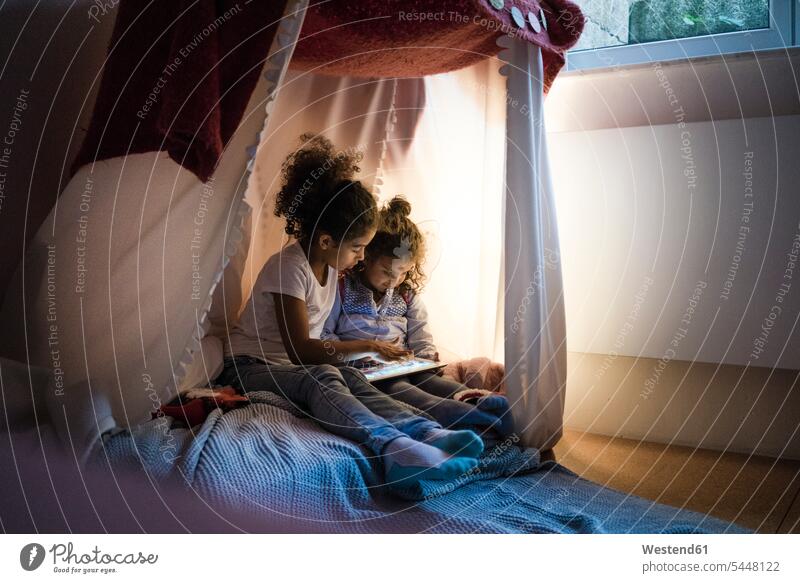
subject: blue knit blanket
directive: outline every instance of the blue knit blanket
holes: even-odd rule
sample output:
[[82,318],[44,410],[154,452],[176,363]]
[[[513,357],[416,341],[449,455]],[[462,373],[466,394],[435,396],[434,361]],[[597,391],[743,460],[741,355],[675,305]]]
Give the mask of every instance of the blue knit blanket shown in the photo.
[[228,412],[213,411],[203,424],[190,429],[173,427],[170,417],[157,418],[130,431],[121,432],[105,440],[105,452],[96,449],[94,462],[110,459],[114,467],[143,466],[155,478],[181,477],[181,482],[212,504],[238,508],[253,516],[263,516],[265,521],[277,516],[288,517],[300,529],[318,532],[367,533],[376,532],[493,533],[738,533],[750,531],[709,516],[652,502],[587,481],[555,462],[540,462],[536,449],[521,449],[511,438],[486,450],[477,469],[450,482],[428,481],[414,488],[391,489],[382,482],[382,463],[358,445],[327,432],[292,408],[285,400],[268,392],[250,392],[251,405]]

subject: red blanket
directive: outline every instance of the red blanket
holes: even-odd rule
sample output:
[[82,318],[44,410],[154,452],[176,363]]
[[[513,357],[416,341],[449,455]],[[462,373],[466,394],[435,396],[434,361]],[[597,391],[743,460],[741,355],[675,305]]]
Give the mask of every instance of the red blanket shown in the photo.
[[[293,67],[334,75],[349,75],[359,77],[415,77],[456,70],[497,54],[500,50],[495,41],[499,36],[510,34],[542,47],[545,73],[544,86],[547,91],[564,63],[564,53],[578,41],[584,25],[584,17],[577,5],[566,0],[494,0],[504,8],[496,9],[491,0],[453,0],[446,2],[435,0],[366,0],[359,2],[330,2],[318,4],[308,12],[292,62]],[[548,25],[541,27],[541,19],[533,24],[529,19],[538,17],[541,7]],[[519,10],[523,26],[519,26],[512,14],[512,7]]]
[[131,0],[122,0],[119,6],[98,97],[88,131],[72,169],[73,174],[82,166],[98,160],[135,153],[166,150],[171,158],[194,173],[204,182],[211,176],[221,154],[238,126],[259,76],[285,5],[285,0],[243,2],[236,0],[157,0],[147,3]]

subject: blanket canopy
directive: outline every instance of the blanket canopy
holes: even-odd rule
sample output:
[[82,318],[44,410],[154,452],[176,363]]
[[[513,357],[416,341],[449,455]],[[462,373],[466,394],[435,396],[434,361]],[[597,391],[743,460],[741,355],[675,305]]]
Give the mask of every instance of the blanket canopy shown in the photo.
[[499,49],[495,41],[501,35],[512,35],[541,47],[543,52],[546,92],[564,63],[564,52],[577,42],[583,26],[582,14],[575,4],[562,0],[459,0],[448,2],[433,0],[394,0],[353,3],[331,2],[317,4],[307,14],[291,66],[319,73],[363,77],[413,77],[442,73],[462,68],[497,54]]
[[[392,172],[390,187],[443,203],[441,209],[414,205],[437,221],[446,206],[466,238],[464,201],[472,201],[471,215],[491,218],[493,278],[484,294],[473,293],[470,300],[489,309],[500,330],[493,338],[506,362],[506,389],[523,444],[549,448],[561,437],[566,375],[566,338],[557,228],[547,160],[543,113],[543,96],[564,62],[564,52],[577,41],[584,23],[579,8],[567,0],[495,0],[348,2],[193,0],[141,2],[121,0],[91,121],[64,192],[31,243],[2,306],[2,319],[10,325],[0,341],[4,355],[53,372],[53,385],[36,399],[44,401],[61,438],[91,446],[100,434],[141,423],[185,386],[215,378],[222,361],[220,337],[238,315],[246,282],[243,264],[259,265],[263,234],[279,233],[268,199],[279,177],[280,162],[302,129],[330,135],[338,146],[364,148],[363,175],[378,197],[383,177]],[[471,237],[476,253],[487,248]],[[421,173],[435,167],[435,181]],[[451,241],[450,249],[467,247]]]
[[[172,159],[206,182],[239,123],[273,39],[283,51],[290,39],[274,39],[287,5],[286,1],[240,3],[234,0],[180,2],[121,2],[96,106],[88,132],[72,168],[73,175],[82,165],[117,156],[150,151],[167,151]],[[498,54],[497,38],[509,35],[541,47],[544,66],[544,91],[548,90],[564,62],[564,52],[576,43],[584,26],[580,8],[566,0],[461,0],[444,3],[433,0],[351,2],[332,1],[315,3],[308,7],[289,67],[322,74],[359,77],[415,77],[457,70]],[[152,21],[172,23],[165,30],[151,25]]]

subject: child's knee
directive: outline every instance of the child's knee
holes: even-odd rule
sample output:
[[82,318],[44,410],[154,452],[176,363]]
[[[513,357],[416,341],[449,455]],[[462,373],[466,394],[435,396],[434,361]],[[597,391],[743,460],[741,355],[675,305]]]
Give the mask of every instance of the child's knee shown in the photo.
[[348,366],[344,366],[336,369],[348,384],[354,380],[365,383],[369,382],[362,372],[356,368]]
[[465,387],[455,381],[450,379],[431,374],[425,377],[419,382],[418,386],[427,392],[443,398],[451,398]]
[[316,376],[319,375],[330,375],[341,376],[339,368],[333,365],[329,364],[320,364],[318,365],[314,365],[307,367],[307,370]]
[[307,366],[306,372],[320,383],[342,385],[346,384],[339,368],[333,365],[326,364]]
[[242,376],[237,368],[232,365],[227,365],[223,370],[213,381],[212,386],[229,386],[233,387],[239,391],[243,391],[243,387]]

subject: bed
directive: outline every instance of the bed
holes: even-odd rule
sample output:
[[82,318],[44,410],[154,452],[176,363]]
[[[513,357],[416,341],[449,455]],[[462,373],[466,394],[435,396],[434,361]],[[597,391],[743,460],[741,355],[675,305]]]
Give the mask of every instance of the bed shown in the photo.
[[87,465],[121,470],[139,467],[156,480],[178,480],[184,488],[213,507],[226,508],[266,522],[281,519],[306,532],[365,533],[387,532],[398,533],[743,533],[749,530],[705,515],[652,502],[586,481],[554,461],[540,462],[538,450],[520,448],[512,437],[485,451],[478,469],[451,482],[421,482],[419,487],[398,489],[383,485],[379,463],[357,444],[324,431],[277,395],[265,392],[250,392],[250,405],[229,411],[214,410],[203,423],[191,428],[182,427],[169,417],[156,418],[133,429],[119,431],[99,442],[90,455]]

